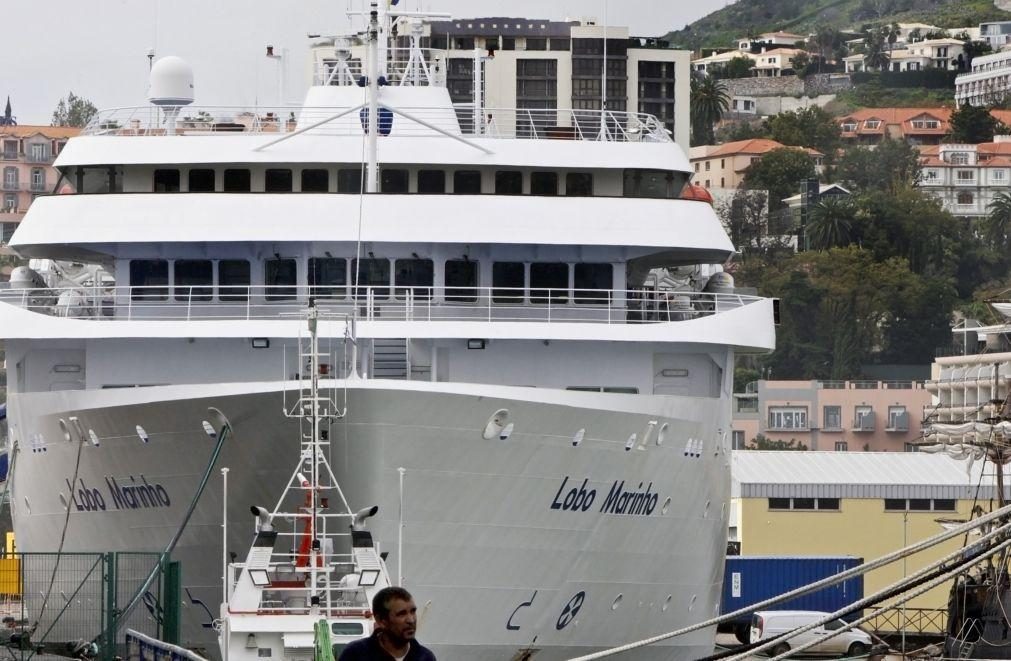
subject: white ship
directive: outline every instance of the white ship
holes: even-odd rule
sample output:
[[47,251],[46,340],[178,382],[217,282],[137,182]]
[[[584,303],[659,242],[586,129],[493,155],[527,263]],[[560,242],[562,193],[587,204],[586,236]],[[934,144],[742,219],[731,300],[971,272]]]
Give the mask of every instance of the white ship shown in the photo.
[[[320,365],[321,387],[348,410],[329,430],[330,464],[349,501],[380,506],[369,527],[388,556],[391,578],[411,590],[420,606],[419,639],[442,659],[565,659],[706,620],[718,612],[730,499],[729,434],[734,353],[772,350],[774,301],[738,293],[722,266],[735,251],[709,203],[690,198],[690,163],[657,119],[626,112],[500,109],[452,106],[440,57],[419,48],[420,20],[378,9],[368,35],[338,42],[300,108],[277,109],[196,108],[190,69],[173,57],[155,63],[149,106],[103,111],[54,164],[76,192],[37,199],[11,241],[11,248],[34,261],[0,292],[0,325],[9,371],[8,422],[16,453],[11,504],[19,550],[94,550],[160,551],[176,531],[212,452],[201,423],[211,406],[225,413],[234,427],[217,465],[230,467],[228,548],[221,549],[222,486],[211,482],[175,550],[187,596],[182,644],[211,653],[215,645],[211,614],[196,603],[219,603],[222,555],[247,549],[252,529],[249,506],[269,501],[286,483],[298,427],[281,413],[308,375],[296,348],[310,296],[321,310],[320,342],[343,358]],[[635,659],[692,659],[712,651],[713,631],[701,631],[628,654]],[[389,49],[386,38],[393,20],[410,28],[409,48]]]

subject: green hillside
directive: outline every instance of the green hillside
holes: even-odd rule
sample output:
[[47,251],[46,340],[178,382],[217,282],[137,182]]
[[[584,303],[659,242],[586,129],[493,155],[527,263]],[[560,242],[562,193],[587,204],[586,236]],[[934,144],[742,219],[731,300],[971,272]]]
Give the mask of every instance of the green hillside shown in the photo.
[[738,0],[732,4],[710,14],[680,30],[669,33],[668,38],[678,46],[695,49],[703,47],[728,48],[738,37],[776,30],[784,30],[805,34],[824,26],[845,30],[858,30],[863,26],[895,22],[922,22],[945,28],[974,26],[983,21],[996,20],[1011,20],[1011,13],[997,9],[991,0]]

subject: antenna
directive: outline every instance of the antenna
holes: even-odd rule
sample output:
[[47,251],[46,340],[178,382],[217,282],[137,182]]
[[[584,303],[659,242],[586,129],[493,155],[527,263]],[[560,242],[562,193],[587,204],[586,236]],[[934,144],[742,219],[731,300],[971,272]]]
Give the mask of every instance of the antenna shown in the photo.
[[604,29],[603,40],[603,60],[602,64],[601,95],[602,100],[599,139],[605,142],[608,138],[606,121],[607,103],[607,69],[608,63],[607,59],[608,53],[607,41],[608,33],[608,0],[604,0],[604,16],[603,25]]

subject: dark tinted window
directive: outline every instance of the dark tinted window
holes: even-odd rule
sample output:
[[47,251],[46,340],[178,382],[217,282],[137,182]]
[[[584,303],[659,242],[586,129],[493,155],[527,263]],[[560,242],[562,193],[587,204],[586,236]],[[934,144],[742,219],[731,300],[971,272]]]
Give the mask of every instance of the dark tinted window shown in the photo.
[[445,171],[439,170],[420,170],[418,174],[417,192],[424,194],[440,194],[445,193],[446,183],[446,178]]
[[384,193],[408,193],[409,174],[407,170],[399,169],[383,169],[380,174],[381,184],[381,191]]
[[359,260],[352,260],[351,265],[352,270],[350,276],[353,284],[356,280],[356,272],[358,287],[356,297],[364,298],[366,294],[366,288],[371,286],[374,298],[389,298],[390,270],[390,263],[388,259],[369,258],[360,260],[360,268],[358,264]]
[[180,174],[179,170],[171,169],[159,169],[154,171],[154,192],[178,192],[180,189]]
[[168,260],[131,260],[130,265],[130,286],[142,288],[132,291],[132,300],[165,300],[167,296],[168,272]]
[[522,171],[509,170],[507,171],[497,171],[495,174],[495,193],[501,195],[518,195],[522,194]]
[[885,499],[885,510],[898,511],[904,511],[906,508],[906,503],[905,499]]
[[211,260],[175,260],[174,265],[174,296],[176,300],[191,301],[211,301],[213,281],[213,268]]
[[433,261],[429,259],[397,259],[395,263],[395,270],[396,297],[404,297],[408,289],[412,289],[414,297],[427,299],[431,298],[434,279]]
[[477,276],[479,263],[467,260],[448,260],[445,264],[445,300],[451,302],[474,302],[477,298],[477,292],[473,289],[478,286]]
[[561,38],[551,38],[550,41],[550,49],[553,51],[566,51],[570,50],[570,44],[569,39]]
[[347,271],[346,260],[342,258],[310,258],[308,262],[308,283],[310,287],[310,295],[319,298],[342,298],[346,297]]
[[955,511],[956,507],[956,503],[954,499],[934,499],[933,503],[935,511]]
[[246,260],[219,260],[218,265],[219,301],[248,301],[249,287],[251,282],[250,271],[250,263]]
[[269,301],[294,299],[296,295],[297,274],[296,259],[266,259],[264,266],[264,280],[266,287],[265,299]]
[[768,503],[769,509],[790,509],[790,498],[769,498]]
[[931,503],[930,499],[909,499],[909,510],[927,511],[931,510]]
[[793,509],[798,510],[811,510],[815,509],[815,498],[793,498],[792,503]]
[[593,174],[585,172],[571,172],[566,174],[566,196],[593,196]]
[[215,171],[212,169],[190,169],[188,176],[188,187],[190,192],[214,192],[215,188]]
[[577,263],[574,267],[574,299],[577,304],[607,304],[609,300],[609,293],[613,286],[613,265],[604,263],[599,264],[591,263]]
[[249,169],[228,169],[224,170],[223,187],[224,192],[249,192],[251,189],[251,175]]
[[325,169],[303,169],[301,173],[301,188],[302,192],[324,193],[329,191],[329,172]]
[[532,263],[530,267],[530,298],[532,303],[541,304],[549,302],[557,303],[566,301],[568,297],[568,263]]
[[501,303],[522,303],[524,299],[525,271],[525,265],[521,262],[495,262],[493,266],[492,281],[494,302]]
[[267,169],[265,172],[265,192],[291,192],[293,180],[291,169]]
[[624,196],[629,197],[652,198],[662,198],[673,199],[679,197],[687,179],[686,174],[659,170],[644,170],[635,169],[624,171]]
[[478,171],[456,171],[454,174],[454,193],[461,194],[481,194],[481,173]]
[[558,194],[558,174],[555,172],[531,172],[531,195],[543,195],[552,196]]
[[546,38],[532,38],[528,37],[526,40],[526,51],[542,51],[547,49],[547,42]]
[[840,500],[837,498],[819,498],[817,502],[818,508],[820,510],[840,510]]
[[342,169],[338,171],[337,186],[338,193],[360,193],[362,190],[362,173],[361,169]]

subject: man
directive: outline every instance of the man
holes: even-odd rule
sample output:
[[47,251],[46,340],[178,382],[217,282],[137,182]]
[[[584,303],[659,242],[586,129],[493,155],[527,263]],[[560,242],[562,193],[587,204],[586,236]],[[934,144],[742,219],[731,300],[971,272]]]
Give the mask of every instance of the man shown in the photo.
[[436,661],[434,654],[415,639],[417,620],[417,608],[410,593],[402,587],[388,587],[379,591],[372,600],[373,615],[376,621],[376,628],[370,637],[350,643],[340,655],[338,661]]

